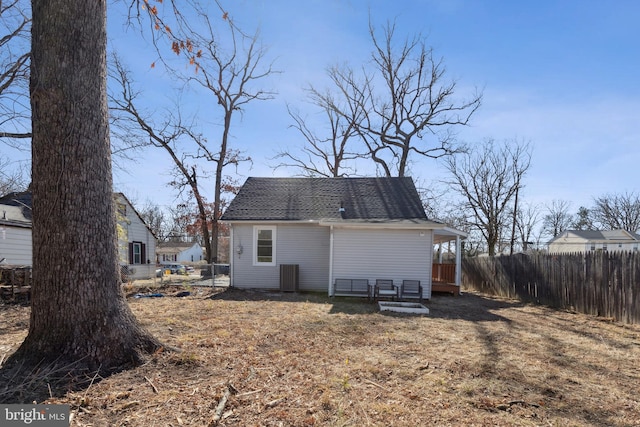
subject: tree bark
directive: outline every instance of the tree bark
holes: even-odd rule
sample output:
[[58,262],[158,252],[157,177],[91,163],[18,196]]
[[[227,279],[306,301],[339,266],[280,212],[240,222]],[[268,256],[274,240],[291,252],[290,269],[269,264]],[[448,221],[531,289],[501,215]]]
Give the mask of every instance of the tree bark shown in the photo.
[[128,306],[121,289],[118,260],[116,222],[112,194],[112,180],[106,90],[106,2],[77,0],[54,2],[47,0],[33,0],[32,52],[30,85],[32,113],[33,281],[29,335],[9,361],[25,366],[48,363],[64,366],[72,365],[74,371],[97,371],[104,375],[140,363],[146,353],[159,349],[160,343],[141,327]]

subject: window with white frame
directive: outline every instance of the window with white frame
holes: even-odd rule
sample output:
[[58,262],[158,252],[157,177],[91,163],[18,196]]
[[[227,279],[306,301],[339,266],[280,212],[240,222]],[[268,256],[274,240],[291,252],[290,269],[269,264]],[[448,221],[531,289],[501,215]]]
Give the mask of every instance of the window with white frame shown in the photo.
[[276,265],[276,226],[254,226],[254,265],[258,265],[271,266]]
[[141,264],[141,243],[137,242],[133,242],[133,264]]
[[146,245],[141,242],[129,242],[129,264],[147,264],[146,255]]

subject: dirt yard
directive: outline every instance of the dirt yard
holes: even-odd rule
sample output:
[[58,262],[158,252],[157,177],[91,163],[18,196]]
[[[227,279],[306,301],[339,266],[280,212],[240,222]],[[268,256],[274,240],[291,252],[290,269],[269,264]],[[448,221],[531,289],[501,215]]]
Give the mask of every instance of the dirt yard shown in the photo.
[[[75,426],[542,426],[640,426],[640,328],[590,317],[468,292],[459,297],[437,296],[426,304],[431,312],[428,316],[383,314],[365,300],[340,298],[334,300],[315,294],[284,294],[187,287],[191,294],[181,298],[174,296],[185,288],[163,288],[164,298],[129,298],[132,309],[144,325],[166,344],[182,351],[157,353],[146,365],[96,382],[87,389],[50,399],[46,403],[70,403]],[[26,334],[29,307],[0,304],[0,362],[17,347]]]

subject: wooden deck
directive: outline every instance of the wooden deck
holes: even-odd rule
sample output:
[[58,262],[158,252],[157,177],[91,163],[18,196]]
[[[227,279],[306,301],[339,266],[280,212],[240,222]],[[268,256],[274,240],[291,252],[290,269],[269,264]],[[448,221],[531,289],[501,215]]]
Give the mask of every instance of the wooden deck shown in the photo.
[[448,283],[441,283],[433,282],[432,285],[432,293],[434,292],[445,293],[450,293],[456,296],[460,295],[460,287],[454,284]]
[[455,282],[455,264],[444,264],[434,263],[432,267],[432,292],[450,293],[457,297],[460,293],[460,287],[454,284]]

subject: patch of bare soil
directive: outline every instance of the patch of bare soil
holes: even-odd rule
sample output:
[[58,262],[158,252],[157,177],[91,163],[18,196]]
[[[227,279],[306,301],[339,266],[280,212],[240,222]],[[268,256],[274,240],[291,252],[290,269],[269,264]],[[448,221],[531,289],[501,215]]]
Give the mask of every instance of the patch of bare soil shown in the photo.
[[[425,304],[432,312],[426,316],[384,314],[363,299],[333,298],[312,294],[282,294],[192,287],[187,297],[175,296],[185,288],[168,288],[161,290],[165,297],[128,298],[132,308],[142,323],[167,345],[181,350],[158,353],[143,366],[96,382],[86,389],[49,399],[45,402],[71,404],[74,426],[422,426],[640,426],[640,328],[469,292],[457,297],[437,296]],[[28,307],[3,304],[0,308],[0,359],[15,350],[27,332]]]

